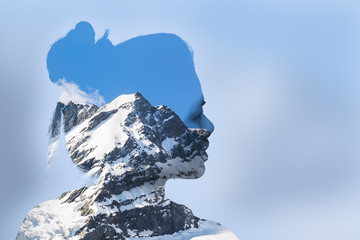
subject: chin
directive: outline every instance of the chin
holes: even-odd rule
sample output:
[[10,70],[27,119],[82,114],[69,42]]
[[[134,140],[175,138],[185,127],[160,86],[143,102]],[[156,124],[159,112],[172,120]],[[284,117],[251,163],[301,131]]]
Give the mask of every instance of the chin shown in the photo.
[[203,162],[207,161],[200,156],[196,156],[191,162],[190,161],[184,169],[191,169],[182,173],[180,178],[187,179],[195,179],[199,178],[203,176],[205,172],[205,163]]

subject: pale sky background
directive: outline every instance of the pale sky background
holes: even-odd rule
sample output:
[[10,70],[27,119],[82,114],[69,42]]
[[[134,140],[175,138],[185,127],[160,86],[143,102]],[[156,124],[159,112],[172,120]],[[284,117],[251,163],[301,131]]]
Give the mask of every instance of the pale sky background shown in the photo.
[[70,176],[76,173],[64,151],[59,152],[46,174],[47,130],[53,110],[62,91],[48,80],[45,62],[50,45],[83,20],[91,22],[99,39],[106,29],[110,29],[109,39],[115,44],[140,35],[162,32],[176,33],[193,47],[197,74],[201,82],[206,102],[204,113],[215,124],[215,131],[210,139],[209,159],[206,163],[207,171],[200,180],[178,180],[168,183],[166,189],[168,197],[191,208],[197,216],[219,222],[235,233],[239,239],[256,240],[305,240],[360,240],[360,114],[359,49],[360,7],[358,1],[259,1],[176,1],[121,0],[111,1],[47,1],[43,0],[25,1],[14,0],[0,3],[0,96],[1,100],[0,135],[1,166],[0,171],[0,239],[14,239],[25,215],[36,204],[59,196],[62,192],[80,186],[78,179]]

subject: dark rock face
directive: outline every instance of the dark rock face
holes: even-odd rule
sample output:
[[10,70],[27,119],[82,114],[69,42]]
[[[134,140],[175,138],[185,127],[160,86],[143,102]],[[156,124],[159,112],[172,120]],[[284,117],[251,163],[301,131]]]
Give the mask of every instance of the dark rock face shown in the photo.
[[69,104],[65,106],[62,110],[63,117],[64,121],[64,132],[66,133],[70,131],[73,127],[75,127],[93,115],[99,108],[98,106],[94,105],[88,105],[76,104],[72,102],[69,102]]
[[77,104],[70,101],[66,106],[63,102],[58,102],[53,115],[51,123],[49,127],[49,135],[51,140],[59,136],[61,127],[61,122],[63,119],[64,131],[65,133],[69,132],[73,128],[80,124],[85,120],[92,116],[100,108],[95,105],[81,104]]
[[49,127],[49,135],[50,139],[53,139],[60,135],[61,124],[62,114],[62,109],[63,109],[65,105],[63,103],[59,102],[58,102],[54,111],[50,126]]

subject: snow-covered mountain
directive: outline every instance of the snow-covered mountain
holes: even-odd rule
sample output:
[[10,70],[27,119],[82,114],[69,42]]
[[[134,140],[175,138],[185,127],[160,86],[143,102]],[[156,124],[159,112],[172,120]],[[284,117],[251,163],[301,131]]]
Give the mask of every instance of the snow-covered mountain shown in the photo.
[[62,124],[66,137],[68,151],[75,164],[87,174],[97,178],[92,185],[61,194],[59,198],[42,203],[32,209],[25,218],[16,239],[81,239],[85,240],[110,239],[204,239],[238,239],[218,223],[197,218],[186,206],[173,202],[165,197],[164,185],[169,178],[197,178],[202,176],[205,170],[204,163],[207,159],[206,149],[210,132],[202,129],[189,129],[173,111],[165,106],[153,106],[139,93],[129,95],[121,95],[113,101],[100,108],[94,105],[76,104],[71,102],[67,104],[58,103],[49,132],[51,140],[49,159],[56,148]]

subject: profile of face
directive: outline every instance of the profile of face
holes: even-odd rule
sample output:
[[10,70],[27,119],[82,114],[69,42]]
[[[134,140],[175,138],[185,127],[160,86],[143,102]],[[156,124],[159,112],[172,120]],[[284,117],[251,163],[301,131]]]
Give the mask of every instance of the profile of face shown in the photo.
[[[94,173],[104,169],[113,175],[126,172],[137,172],[146,171],[147,180],[162,178],[198,178],[204,173],[204,162],[208,159],[205,151],[208,146],[208,138],[214,128],[212,124],[203,113],[203,107],[205,103],[199,80],[195,71],[192,51],[188,44],[176,35],[170,34],[155,34],[137,37],[114,46],[108,38],[108,32],[100,39],[95,42],[95,34],[91,25],[86,22],[81,22],[63,38],[54,43],[49,51],[47,59],[47,65],[51,81],[59,85],[76,84],[82,92],[93,93],[95,89],[109,103],[104,106],[93,116],[85,121],[88,125],[81,124],[66,135],[68,149],[72,159],[81,169]],[[106,123],[95,129],[89,129],[92,122],[104,115],[109,115],[106,119]],[[109,139],[112,141],[94,141],[96,134],[102,134],[101,139]],[[110,124],[114,121],[121,124]],[[112,129],[103,130],[108,127]]]

